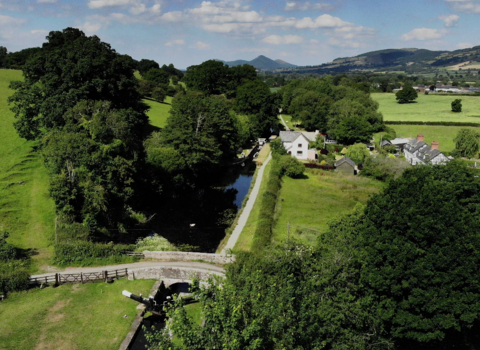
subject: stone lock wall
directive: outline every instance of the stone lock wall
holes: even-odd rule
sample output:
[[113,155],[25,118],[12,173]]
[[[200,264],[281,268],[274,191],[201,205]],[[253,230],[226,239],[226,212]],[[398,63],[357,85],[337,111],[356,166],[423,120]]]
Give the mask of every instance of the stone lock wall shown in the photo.
[[144,251],[143,253],[145,258],[149,258],[159,260],[191,261],[203,261],[216,264],[221,264],[221,265],[235,261],[235,255],[222,254],[202,253],[189,252],[167,251]]

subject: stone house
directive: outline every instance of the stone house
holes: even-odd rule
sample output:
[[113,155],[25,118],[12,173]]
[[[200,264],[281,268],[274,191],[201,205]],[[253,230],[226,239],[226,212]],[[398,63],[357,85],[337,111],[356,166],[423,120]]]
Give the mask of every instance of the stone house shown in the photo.
[[413,165],[424,164],[431,164],[433,165],[444,164],[450,160],[450,159],[442,153],[439,149],[439,144],[436,140],[432,142],[431,146],[427,145],[424,141],[424,134],[418,134],[416,139],[412,140],[404,146],[404,153],[405,157],[409,163]]

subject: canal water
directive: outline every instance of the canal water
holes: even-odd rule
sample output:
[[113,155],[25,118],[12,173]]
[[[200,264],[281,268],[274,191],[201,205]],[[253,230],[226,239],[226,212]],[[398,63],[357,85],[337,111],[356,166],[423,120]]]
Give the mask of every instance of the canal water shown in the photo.
[[168,203],[160,203],[157,216],[154,222],[154,230],[172,243],[189,251],[207,252],[211,253],[215,252],[219,244],[225,235],[225,229],[232,224],[248,193],[256,167],[255,161],[246,161],[243,165],[239,164],[226,169],[223,173],[218,175],[218,180],[208,187],[200,188],[168,201]]

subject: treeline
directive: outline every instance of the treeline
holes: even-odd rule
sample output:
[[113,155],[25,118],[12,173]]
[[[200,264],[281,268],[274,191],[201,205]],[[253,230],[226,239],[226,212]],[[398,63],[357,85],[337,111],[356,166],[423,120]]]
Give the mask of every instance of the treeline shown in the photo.
[[370,97],[368,84],[353,81],[347,78],[334,79],[330,76],[320,79],[294,80],[281,89],[283,113],[292,115],[294,119],[299,121],[309,131],[318,130],[326,134],[333,139],[337,139],[339,143],[348,145],[358,142],[370,142],[373,133],[383,130],[384,126],[382,116],[378,109],[378,103]]
[[[480,206],[480,185],[474,171],[454,162],[442,166],[408,168],[401,177],[388,183],[384,191],[373,196],[365,206],[358,205],[353,212],[331,223],[327,232],[319,236],[316,246],[308,247],[292,242],[266,246],[253,253],[237,253],[236,262],[228,266],[225,279],[211,280],[208,287],[194,287],[194,297],[201,302],[203,322],[201,326],[193,322],[186,313],[181,300],[169,310],[168,330],[156,335],[152,349],[216,348],[225,349],[443,349],[480,349],[480,283],[477,276],[480,263],[480,229],[474,223],[479,220],[480,211],[472,209]],[[173,344],[167,332],[173,332],[178,340]]]

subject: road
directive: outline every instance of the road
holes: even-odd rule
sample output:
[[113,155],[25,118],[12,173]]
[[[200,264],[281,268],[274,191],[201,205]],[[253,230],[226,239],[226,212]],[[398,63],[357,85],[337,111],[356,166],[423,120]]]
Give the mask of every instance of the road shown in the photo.
[[96,267],[71,267],[64,269],[66,270],[35,275],[31,275],[32,278],[36,278],[48,276],[58,273],[63,273],[67,274],[74,273],[85,273],[102,271],[109,270],[118,270],[126,268],[130,270],[131,269],[154,267],[187,268],[223,273],[225,272],[224,268],[213,264],[197,262],[179,261],[145,261],[141,262]]
[[250,213],[257,198],[265,169],[267,165],[271,159],[271,152],[267,159],[260,169],[258,174],[256,180],[254,187],[251,192],[248,200],[245,207],[240,216],[236,226],[226,245],[222,251],[222,254],[226,254],[228,250],[233,249],[242,231],[246,224],[249,217]]

